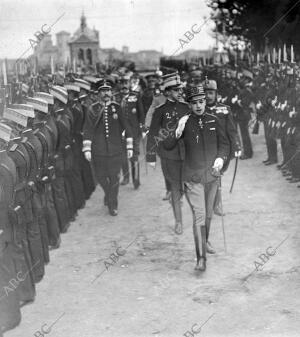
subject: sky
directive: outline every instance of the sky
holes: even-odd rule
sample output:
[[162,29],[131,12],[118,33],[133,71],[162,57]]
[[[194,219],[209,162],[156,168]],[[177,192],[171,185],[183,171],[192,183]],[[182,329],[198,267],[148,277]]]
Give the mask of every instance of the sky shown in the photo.
[[55,34],[63,30],[73,34],[79,27],[82,10],[85,14],[88,27],[97,29],[100,33],[100,47],[121,49],[123,45],[129,46],[129,52],[148,49],[154,49],[169,55],[173,54],[180,46],[179,38],[188,41],[184,34],[194,26],[194,31],[199,30],[202,23],[201,31],[193,37],[179,52],[189,49],[206,49],[214,45],[211,31],[213,24],[209,21],[204,24],[204,17],[209,17],[209,9],[204,0],[71,0],[67,1],[59,0],[0,0],[0,58],[18,58],[24,53],[23,57],[28,57],[32,52],[31,45],[29,39],[36,40],[34,34],[42,29],[47,30],[50,25],[54,24],[51,29],[52,39],[56,44]]

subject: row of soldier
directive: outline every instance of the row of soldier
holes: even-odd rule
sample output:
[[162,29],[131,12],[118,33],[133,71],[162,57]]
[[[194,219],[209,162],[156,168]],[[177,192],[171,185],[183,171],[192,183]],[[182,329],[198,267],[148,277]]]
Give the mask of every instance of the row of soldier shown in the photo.
[[[0,188],[1,216],[0,239],[0,285],[1,293],[0,308],[1,314],[0,321],[1,331],[5,331],[14,327],[19,323],[21,318],[20,307],[33,301],[36,295],[35,284],[41,281],[45,273],[45,266],[50,260],[49,250],[60,247],[61,233],[65,233],[77,214],[78,210],[84,207],[86,201],[91,195],[95,188],[95,183],[90,165],[85,159],[82,152],[82,131],[86,107],[81,101],[90,89],[90,84],[85,81],[79,79],[64,86],[52,85],[47,92],[34,92],[32,97],[23,95],[23,99],[5,107],[0,125]],[[29,88],[24,84],[23,88],[26,92]]]
[[[59,75],[51,76],[23,78],[23,83],[14,83],[6,92],[6,104],[1,114],[0,129],[0,188],[1,216],[0,239],[0,287],[1,291],[0,310],[3,314],[0,318],[0,332],[11,329],[19,324],[21,317],[20,306],[33,301],[35,297],[35,284],[41,281],[50,258],[49,251],[59,247],[61,241],[60,234],[65,233],[77,214],[94,191],[96,181],[103,187],[105,194],[104,202],[111,215],[117,215],[117,197],[119,185],[119,174],[122,166],[123,180],[121,184],[125,185],[129,183],[130,170],[134,188],[138,190],[140,183],[140,171],[138,159],[140,137],[145,135],[144,123],[145,114],[159,85],[160,73],[147,75],[144,81],[150,85],[142,92],[137,75],[121,68],[119,76],[81,76],[77,74],[68,74],[65,79]],[[105,136],[100,142],[96,157],[92,166],[86,148],[86,144],[91,134],[93,118],[97,119],[95,125],[99,125],[99,119],[104,114],[98,137]],[[128,162],[124,129],[130,135],[129,140],[130,168]],[[108,99],[112,104],[103,104]],[[111,110],[108,119],[107,108]],[[118,124],[122,119],[123,125]],[[114,91],[110,90],[114,84]]]

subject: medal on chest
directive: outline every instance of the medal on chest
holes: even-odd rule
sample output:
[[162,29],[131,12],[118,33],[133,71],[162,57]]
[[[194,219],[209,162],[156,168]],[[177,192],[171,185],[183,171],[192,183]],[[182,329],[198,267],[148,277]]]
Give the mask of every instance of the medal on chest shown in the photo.
[[203,125],[204,127],[202,120],[203,119],[199,119],[198,124],[201,130],[202,128],[203,130]]

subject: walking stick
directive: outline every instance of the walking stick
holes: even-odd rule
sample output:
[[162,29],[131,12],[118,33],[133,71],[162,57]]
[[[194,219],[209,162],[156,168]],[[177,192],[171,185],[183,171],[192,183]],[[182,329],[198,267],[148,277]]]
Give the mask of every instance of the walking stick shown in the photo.
[[146,159],[146,153],[147,155],[146,150],[146,137],[144,138],[142,138],[142,142],[144,155],[145,167],[146,175],[148,175],[148,167]]
[[223,238],[224,244],[224,248],[226,254],[227,252],[227,248],[225,232],[225,227],[224,216],[223,209],[222,194],[221,177],[222,176],[218,177],[218,188],[220,196],[221,211],[222,215],[221,214],[222,224]]

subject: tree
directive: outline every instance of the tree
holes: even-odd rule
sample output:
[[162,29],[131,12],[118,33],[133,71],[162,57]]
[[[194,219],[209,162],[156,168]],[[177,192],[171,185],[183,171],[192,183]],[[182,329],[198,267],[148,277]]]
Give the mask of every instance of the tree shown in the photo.
[[288,46],[293,43],[296,53],[300,54],[300,42],[297,34],[300,30],[300,1],[294,0],[283,0],[279,1],[269,0],[208,0],[208,5],[212,10],[211,15],[216,24],[216,30],[218,33],[225,34],[229,37],[234,36],[240,39],[251,42],[252,48],[256,51],[263,52],[266,47],[281,47],[285,42]]

